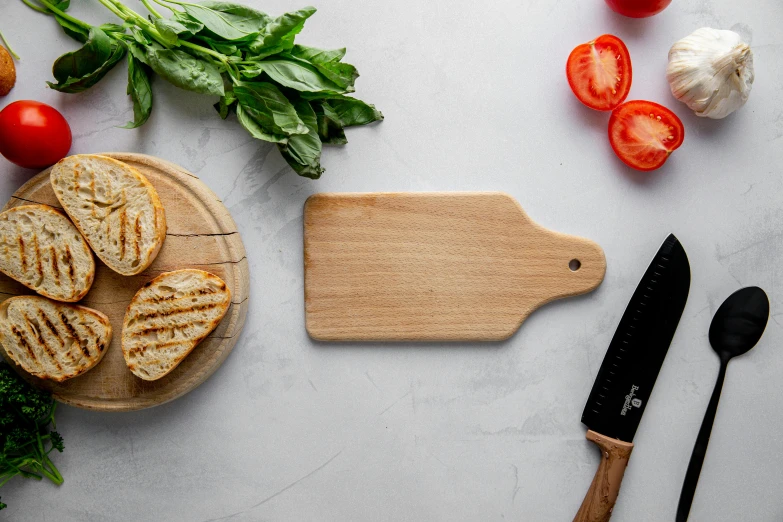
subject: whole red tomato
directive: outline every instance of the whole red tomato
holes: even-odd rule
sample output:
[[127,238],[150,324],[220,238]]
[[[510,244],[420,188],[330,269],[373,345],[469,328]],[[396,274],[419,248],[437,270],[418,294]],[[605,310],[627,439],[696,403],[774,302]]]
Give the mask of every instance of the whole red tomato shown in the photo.
[[671,2],[671,0],[605,0],[611,9],[618,13],[628,17],[641,18],[653,16],[666,8]]
[[0,153],[10,161],[20,166],[28,168],[40,168],[52,165],[67,155],[71,147],[72,137],[70,128],[64,117],[53,107],[39,102],[28,100],[20,100],[10,104],[0,111]]

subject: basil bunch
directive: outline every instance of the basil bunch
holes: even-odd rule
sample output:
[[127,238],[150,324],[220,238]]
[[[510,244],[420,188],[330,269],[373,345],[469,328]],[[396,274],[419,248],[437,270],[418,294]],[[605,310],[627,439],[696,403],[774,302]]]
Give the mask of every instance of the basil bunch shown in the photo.
[[[294,40],[316,8],[308,7],[274,18],[262,12],[240,4],[215,0],[188,1],[180,0],[141,0],[151,16],[144,18],[117,0],[97,0],[122,20],[123,24],[90,25],[66,13],[70,0],[21,0],[33,9],[53,16],[67,34],[84,44],[80,49],[64,54],[55,61],[52,72],[57,83],[47,82],[51,88],[67,93],[79,93],[93,86],[127,54],[128,60],[128,93],[132,98],[134,119],[124,127],[135,128],[145,124],[154,106],[150,78],[151,71],[181,89],[220,97],[215,107],[222,119],[234,111],[239,122],[253,137],[276,144],[286,161],[299,175],[315,179],[323,172],[320,162],[322,144],[347,144],[344,128],[383,120],[383,115],[373,106],[346,94],[353,93],[358,73],[355,67],[342,61],[346,49],[324,50],[294,44]],[[167,8],[172,14],[167,18],[161,15],[151,3]]]

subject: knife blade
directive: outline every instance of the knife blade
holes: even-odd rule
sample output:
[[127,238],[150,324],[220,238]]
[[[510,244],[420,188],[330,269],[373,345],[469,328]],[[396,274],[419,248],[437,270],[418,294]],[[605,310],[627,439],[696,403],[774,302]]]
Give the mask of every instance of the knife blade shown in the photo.
[[587,401],[581,420],[588,428],[587,439],[597,444],[602,452],[601,462],[588,492],[573,522],[604,522],[609,520],[633,446],[632,442],[685,306],[690,286],[690,267],[686,253],[674,234],[668,236],[654,257],[633,294],[611,341]]

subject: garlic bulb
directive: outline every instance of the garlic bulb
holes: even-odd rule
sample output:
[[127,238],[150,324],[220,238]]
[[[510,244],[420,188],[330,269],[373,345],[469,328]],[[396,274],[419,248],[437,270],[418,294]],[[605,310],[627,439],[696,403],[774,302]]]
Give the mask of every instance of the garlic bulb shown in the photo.
[[683,102],[699,116],[717,119],[723,118],[739,108],[746,102],[750,93],[754,77],[752,52],[749,46],[743,42],[738,34],[732,31],[701,28],[674,44],[669,51],[667,78],[673,95],[679,100]]

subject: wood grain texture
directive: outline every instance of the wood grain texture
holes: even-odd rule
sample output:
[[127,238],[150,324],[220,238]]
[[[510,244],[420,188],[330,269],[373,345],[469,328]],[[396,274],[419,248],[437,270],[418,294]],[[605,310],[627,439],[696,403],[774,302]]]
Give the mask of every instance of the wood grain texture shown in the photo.
[[[322,193],[309,197],[304,207],[304,250],[306,326],[311,338],[322,340],[434,341],[438,340],[491,341],[509,338],[532,311],[555,299],[590,292],[602,282],[606,268],[603,250],[592,241],[547,230],[531,220],[513,198],[501,193],[404,193],[336,194]],[[576,258],[582,266],[573,272],[568,264]]]
[[601,450],[601,461],[588,491],[579,510],[574,518],[574,522],[605,522],[609,520],[620,488],[621,482],[633,448],[633,444],[605,436],[588,429],[586,438],[596,444]]
[[[235,345],[246,318],[249,292],[249,273],[245,250],[237,228],[228,211],[215,194],[194,175],[171,163],[145,155],[124,153],[106,153],[106,155],[130,164],[141,171],[155,187],[164,206],[168,225],[168,232],[163,246],[154,262],[140,274],[128,277],[115,273],[96,258],[96,276],[92,287],[80,304],[97,309],[109,317],[115,333],[107,353],[97,366],[83,375],[61,383],[37,379],[16,369],[37,386],[50,390],[58,401],[86,409],[109,411],[126,411],[151,407],[174,399],[192,390],[205,381],[222,363]],[[222,278],[232,291],[232,304],[219,326],[170,374],[156,381],[145,381],[134,376],[126,366],[120,345],[123,320],[127,305],[142,285],[162,273],[182,268],[196,268],[210,272]],[[31,202],[41,203],[60,208],[49,181],[49,168],[31,179],[14,194],[3,210]],[[5,298],[33,292],[0,273],[0,297]]]

